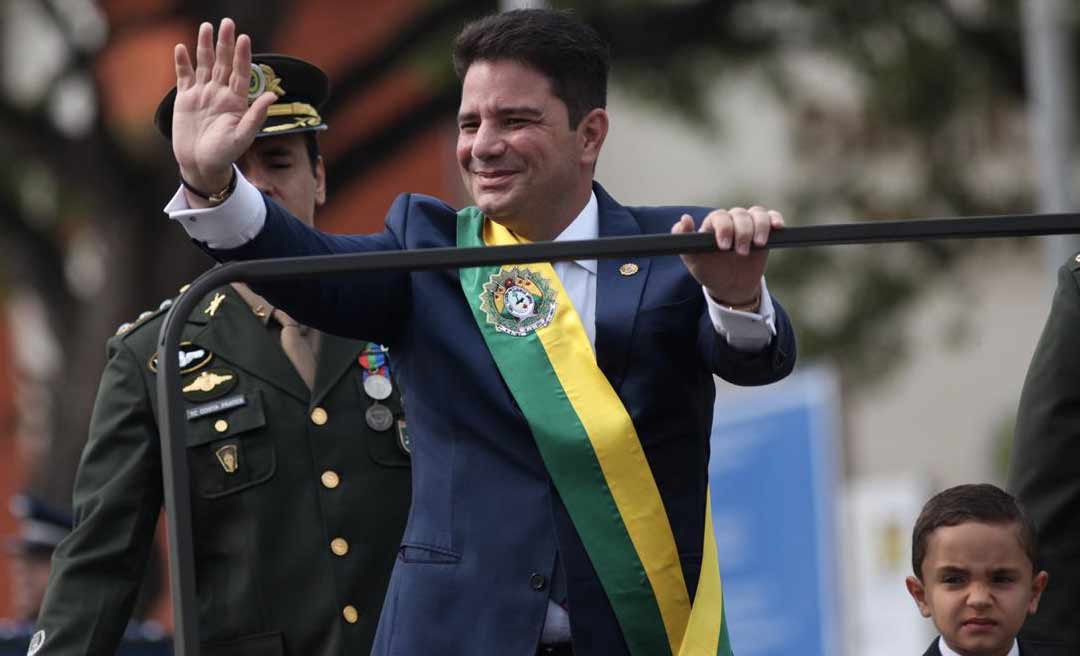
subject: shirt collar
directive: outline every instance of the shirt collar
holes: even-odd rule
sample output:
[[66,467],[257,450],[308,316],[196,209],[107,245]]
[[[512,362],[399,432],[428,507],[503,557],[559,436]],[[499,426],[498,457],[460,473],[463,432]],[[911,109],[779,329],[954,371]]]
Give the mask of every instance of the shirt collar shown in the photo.
[[[579,214],[553,241],[589,240],[598,238],[599,234],[598,215],[598,204],[595,192],[591,192],[589,201]],[[575,260],[576,263],[595,275],[597,270],[597,260]]]
[[[938,642],[939,650],[943,656],[960,656],[956,652],[949,647],[942,637],[939,637]],[[1008,656],[1019,656],[1019,651],[1018,644],[1015,637],[1011,648],[1007,655]]]

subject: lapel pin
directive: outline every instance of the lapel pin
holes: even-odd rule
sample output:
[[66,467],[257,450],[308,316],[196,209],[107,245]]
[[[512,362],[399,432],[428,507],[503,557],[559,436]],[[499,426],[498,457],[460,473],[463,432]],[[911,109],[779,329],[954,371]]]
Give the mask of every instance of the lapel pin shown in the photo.
[[639,272],[640,268],[638,264],[634,263],[625,263],[619,267],[619,273],[625,277],[629,277],[634,275]]

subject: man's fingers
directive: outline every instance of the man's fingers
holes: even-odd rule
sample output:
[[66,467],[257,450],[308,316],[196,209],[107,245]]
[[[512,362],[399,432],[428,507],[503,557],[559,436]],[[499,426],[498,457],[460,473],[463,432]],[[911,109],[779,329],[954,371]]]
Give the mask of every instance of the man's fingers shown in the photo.
[[194,82],[194,71],[192,70],[190,58],[186,47],[182,44],[177,44],[174,49],[174,62],[176,74],[176,84],[178,92],[188,89]]
[[768,213],[771,223],[772,229],[780,229],[786,226],[785,225],[784,218],[780,212],[771,209]]
[[728,210],[734,224],[734,248],[737,253],[745,255],[749,253],[751,242],[754,236],[754,222],[750,214],[746,209],[740,207]]
[[214,81],[224,85],[229,83],[230,76],[232,71],[233,57],[235,45],[235,24],[230,18],[222,18],[218,32],[218,36],[212,77]]
[[265,121],[268,109],[276,100],[277,96],[272,92],[265,92],[254,101],[241,119],[237,126],[239,134],[249,134],[253,138]]
[[197,83],[205,83],[209,81],[214,60],[213,51],[213,27],[209,22],[205,22],[200,25],[197,39],[196,52],[196,60],[195,77]]
[[772,226],[770,217],[768,211],[759,206],[753,206],[748,211],[753,222],[753,244],[759,247],[764,247],[767,243]]
[[734,227],[734,221],[730,213],[724,210],[715,210],[708,215],[702,223],[700,231],[705,232],[713,232],[715,236],[718,248],[722,250],[729,250],[732,245],[735,232]]
[[672,227],[671,232],[674,234],[682,234],[694,231],[693,219],[687,214],[683,214],[677,222]]
[[251,44],[250,37],[242,33],[237,39],[234,51],[232,72],[229,82],[232,92],[246,97],[249,91],[251,74]]

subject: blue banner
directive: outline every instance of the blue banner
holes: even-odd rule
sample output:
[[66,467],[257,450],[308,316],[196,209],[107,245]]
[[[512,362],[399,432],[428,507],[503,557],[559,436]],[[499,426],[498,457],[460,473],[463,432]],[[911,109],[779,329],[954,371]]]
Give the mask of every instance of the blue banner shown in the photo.
[[724,588],[725,605],[734,649],[739,656],[835,656],[839,651],[836,517],[837,449],[838,445],[835,382],[825,370],[799,372],[781,383],[756,389],[719,389],[715,409],[709,474],[713,493],[713,509]]

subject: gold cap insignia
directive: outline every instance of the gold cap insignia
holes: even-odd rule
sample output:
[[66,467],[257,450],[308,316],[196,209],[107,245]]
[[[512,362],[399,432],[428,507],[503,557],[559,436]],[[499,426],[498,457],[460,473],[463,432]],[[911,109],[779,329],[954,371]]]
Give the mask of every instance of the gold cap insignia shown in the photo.
[[622,276],[627,277],[632,276],[639,272],[640,268],[638,264],[634,263],[625,263],[619,267],[619,272]]
[[284,96],[286,92],[281,84],[282,80],[269,65],[252,63],[251,66],[251,76],[249,82],[248,100],[249,104],[264,93],[268,91],[275,93],[279,97]]
[[198,392],[210,392],[220,385],[232,380],[234,376],[230,374],[225,375],[221,375],[208,371],[204,371],[192,382],[182,389],[183,393]]
[[215,452],[216,457],[226,473],[231,474],[237,471],[239,465],[238,458],[238,449],[236,444],[229,444],[219,448]]

